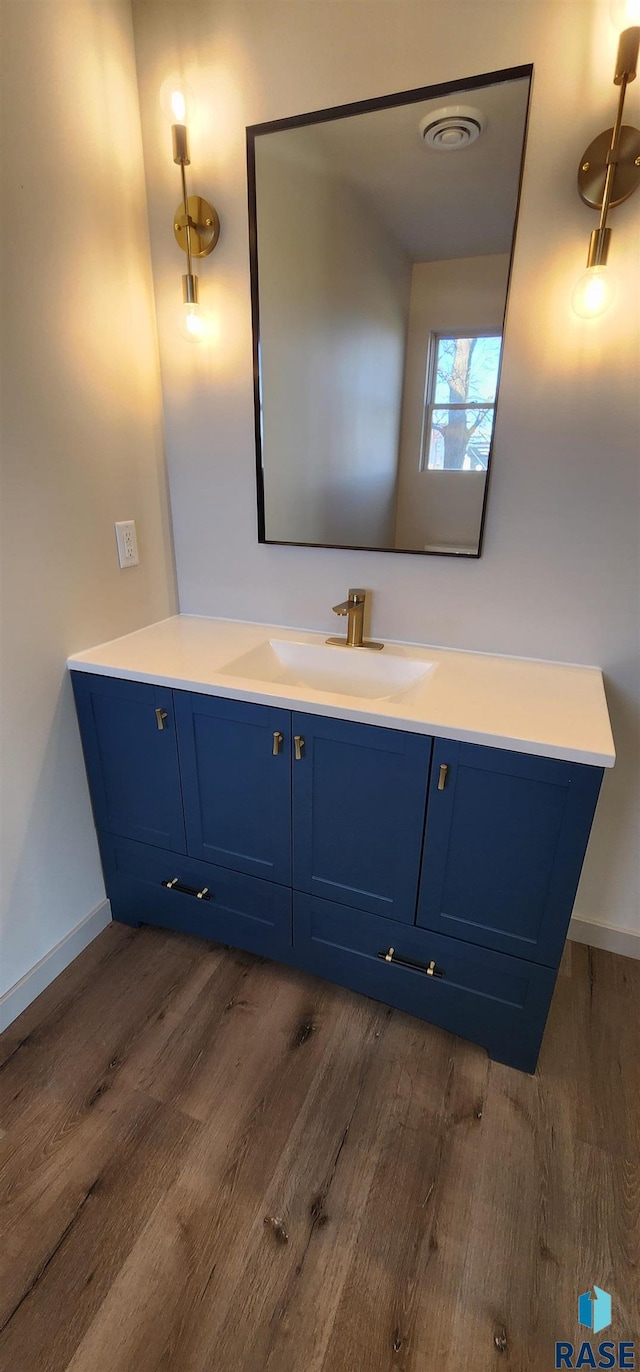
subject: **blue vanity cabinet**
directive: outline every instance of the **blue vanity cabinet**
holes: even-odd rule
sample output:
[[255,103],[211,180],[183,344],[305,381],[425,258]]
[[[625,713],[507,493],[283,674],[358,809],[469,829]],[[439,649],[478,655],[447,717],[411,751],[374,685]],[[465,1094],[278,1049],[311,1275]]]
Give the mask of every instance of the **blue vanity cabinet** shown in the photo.
[[134,682],[81,672],[72,672],[72,680],[90,790],[97,829],[181,853],[186,852],[182,797],[172,691],[153,684]]
[[384,917],[414,924],[428,778],[432,741],[430,737],[348,721],[295,713],[292,722],[293,746],[293,884],[295,889]]
[[557,967],[563,948],[602,777],[600,768],[441,739],[434,744],[417,923],[427,929],[552,967]]
[[345,985],[481,1044],[499,1061],[534,1072],[602,777],[599,768],[349,721],[74,671],[73,684],[108,894],[115,918],[134,925],[146,923],[177,929],[278,959]]
[[291,775],[290,754],[291,718],[288,711],[256,704],[176,690],[174,696],[183,787],[188,855],[263,879],[291,886]]

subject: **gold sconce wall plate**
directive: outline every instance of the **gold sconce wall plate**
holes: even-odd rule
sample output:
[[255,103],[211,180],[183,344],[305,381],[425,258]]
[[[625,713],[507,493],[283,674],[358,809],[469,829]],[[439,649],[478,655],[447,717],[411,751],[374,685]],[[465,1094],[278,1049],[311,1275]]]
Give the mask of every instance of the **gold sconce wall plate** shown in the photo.
[[[190,195],[187,200],[187,207],[189,216],[190,250],[192,257],[201,258],[210,254],[217,244],[220,233],[220,220],[214,207],[202,197],[195,195]],[[184,205],[180,204],[174,214],[174,236],[179,246],[184,252],[188,252],[187,227]]]
[[[595,138],[584,153],[578,172],[578,190],[583,202],[595,209],[601,209],[603,202],[608,163],[606,159],[611,147],[614,131],[613,126]],[[630,197],[640,184],[640,130],[623,124],[620,131],[614,183],[609,208],[615,207]]]

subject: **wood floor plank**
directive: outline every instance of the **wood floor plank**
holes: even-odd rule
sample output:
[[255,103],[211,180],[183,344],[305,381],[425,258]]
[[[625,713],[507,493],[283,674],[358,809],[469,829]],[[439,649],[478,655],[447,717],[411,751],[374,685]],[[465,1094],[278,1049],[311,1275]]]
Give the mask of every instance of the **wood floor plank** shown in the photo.
[[41,1151],[30,1149],[24,1177],[18,1176],[2,1208],[1,1223],[3,1238],[0,1265],[0,1329],[5,1324],[55,1252],[65,1234],[89,1196],[103,1167],[117,1145],[104,1112],[98,1109],[70,1128],[63,1112],[55,1108],[49,1112],[46,1132],[38,1119],[36,1131]]
[[128,1052],[135,1052],[139,1070],[154,1039],[176,994],[183,1014],[188,1016],[190,996],[205,975],[209,988],[219,969],[223,984],[211,989],[211,1006],[224,1003],[243,972],[220,948],[202,946],[197,940],[154,939],[154,930],[117,946],[127,952],[126,968],[115,958],[102,963],[102,986],[93,988],[84,1016],[76,1000],[56,1017],[47,1030],[43,1024],[39,1040],[18,1064],[14,1056],[2,1074],[4,1136],[0,1141],[0,1218],[4,1240],[0,1269],[0,1320],[1,1324],[55,1250],[131,1122],[132,1098],[127,1081],[136,1077],[128,1068]]
[[[171,933],[141,929],[117,946],[110,957],[104,960],[87,994],[70,997],[50,1020],[43,1021],[6,1063],[0,1074],[0,1117],[6,1130],[23,1111],[29,1099],[55,1098],[81,1101],[90,1091],[94,1082],[106,1073],[114,1057],[123,1058],[143,1027],[192,972],[202,954],[197,940],[180,938]],[[212,955],[224,960],[224,951],[219,947]]]
[[[62,1372],[94,1318],[144,1224],[173,1179],[184,1153],[200,1126],[181,1113],[140,1094],[130,1103],[125,1124],[120,1128],[117,1146],[81,1201],[53,1251],[31,1281],[0,1335],[0,1357],[13,1372]],[[68,1315],[64,1321],[58,1320],[61,1309]]]
[[[314,1205],[314,1219],[303,1264],[297,1268],[284,1298],[280,1300],[271,1319],[266,1357],[254,1357],[255,1367],[264,1365],[268,1372],[297,1372],[301,1346],[306,1349],[306,1372],[319,1372],[322,1367],[359,1367],[363,1356],[362,1326],[366,1327],[365,1350],[369,1348],[375,1365],[384,1367],[402,1347],[404,1359],[410,1340],[416,1284],[402,1272],[411,1269],[415,1246],[403,1224],[402,1206],[405,1202],[404,1172],[407,1167],[420,1194],[410,1221],[434,1239],[433,1202],[442,1163],[440,1147],[442,1100],[451,1094],[454,1060],[450,1036],[436,1033],[401,1014],[394,1014],[356,1107],[346,1140],[329,1186]],[[382,1281],[378,1276],[378,1259],[373,1251],[370,1231],[402,1234],[402,1262],[384,1264]],[[474,1058],[476,1074],[486,1075],[486,1056],[480,1052]],[[472,1088],[474,1115],[477,1108],[477,1080]],[[384,1283],[390,1279],[391,1285],[385,1305]],[[352,1326],[351,1302],[359,1312]],[[369,1284],[365,1274],[368,1267],[374,1274]],[[429,1157],[419,1157],[424,1147]],[[374,1306],[372,1325],[370,1303]]]
[[68,1009],[71,1003],[89,990],[106,962],[134,939],[138,931],[124,925],[113,922],[95,939],[73,961],[16,1019],[0,1036],[0,1069],[19,1052],[32,1046],[39,1026],[44,1024],[47,1034]]
[[[333,992],[333,1014],[337,1022],[325,1044],[324,1056],[279,1157],[264,1195],[259,1197],[249,1227],[233,1233],[229,1225],[196,1329],[195,1321],[184,1322],[179,1343],[181,1372],[204,1372],[214,1358],[219,1372],[229,1372],[240,1365],[248,1372],[264,1367],[270,1343],[273,1311],[279,1317],[290,1289],[304,1265],[311,1238],[330,1202],[331,1188],[344,1151],[348,1149],[353,1122],[361,1100],[375,1076],[390,1014],[384,1008],[359,1004],[347,993]],[[168,1360],[160,1364],[164,1369],[179,1365]]]
[[186,1342],[192,1334],[200,1341],[219,1265],[257,1221],[263,1223],[264,1199],[268,1185],[316,1076],[327,1073],[343,1042],[349,1023],[357,1013],[348,992],[290,973],[281,980],[251,1057],[244,1063],[228,1062],[227,1085],[217,1115],[202,1128],[179,1176],[142,1235],[70,1366],[74,1372],[126,1372],[132,1365],[144,1372],[147,1367],[172,1366],[186,1368]]
[[165,931],[116,927],[105,932],[0,1041],[0,1088],[6,1132],[0,1139],[0,1195],[5,1241],[1,1254],[0,1303],[6,1326],[0,1340],[1,1372],[395,1372],[549,1372],[556,1337],[578,1341],[577,1295],[597,1282],[613,1296],[612,1338],[640,1338],[640,1038],[637,1012],[640,964],[571,944],[563,960],[537,1074],[533,1078],[491,1062],[483,1051],[442,1031],[294,970]]
[[589,1288],[589,1273],[597,1271],[596,1281],[612,1294],[617,1338],[640,1341],[640,1160],[637,1155],[633,1159],[621,1160],[617,1154],[578,1142],[576,1147],[575,1170],[577,1230],[580,1236],[580,1258],[577,1275],[587,1283],[580,1290]]
[[[640,1096],[640,1044],[638,1040],[638,1006],[640,1002],[640,962],[591,949],[582,948],[582,956],[587,965],[582,985],[588,990],[588,1008],[585,1015],[585,1045],[580,1060],[580,1076],[576,1075],[582,1107],[578,1123],[579,1137],[585,1142],[627,1158],[640,1156],[640,1114],[637,1107]],[[630,1061],[625,1050],[629,1034],[635,1027],[638,1052]],[[595,1079],[599,1089],[594,1093],[588,1087]]]
[[640,1153],[640,1027],[637,1008],[640,1001],[640,962],[577,944],[569,944],[563,961],[570,969],[568,977],[559,977],[542,1048],[538,1072],[544,1080],[555,1079],[570,1099],[576,1136],[585,1142],[628,1158]]
[[521,1278],[534,1272],[537,1262],[537,1210],[540,1200],[539,1175],[536,1153],[537,1082],[533,1079],[492,1065],[484,1114],[485,1128],[479,1141],[467,1243],[460,1274],[456,1312],[446,1369],[457,1367],[464,1350],[474,1347],[478,1372],[494,1367],[500,1357],[500,1365],[510,1369],[528,1367],[534,1296],[530,1282],[525,1286]]
[[[249,954],[229,952],[214,978],[204,981],[195,997],[191,998],[187,1013],[173,1009],[165,1020],[162,1040],[155,1050],[142,1039],[139,1053],[130,1053],[126,1075],[134,1083],[160,1100],[168,1101],[195,1119],[206,1120],[219,1109],[221,1096],[228,1092],[230,1079],[237,1068],[253,1056],[254,1071],[262,1066],[267,1070],[271,1055],[282,1047],[281,1042],[270,1042],[271,1033],[276,1040],[292,1033],[291,1016],[304,1015],[304,1007],[299,1007],[299,977],[286,969],[279,969],[278,979],[274,986],[273,964]],[[287,1009],[283,1020],[272,1020],[273,1001],[288,997],[291,1010]]]
[[436,1034],[403,1018],[401,1040],[394,1043],[393,1062],[395,1085],[380,1103],[382,1144],[372,1184],[361,1221],[356,1251],[333,1323],[322,1368],[343,1372],[356,1366],[363,1371],[414,1366],[413,1353],[417,1338],[416,1323],[426,1293],[433,1294],[430,1269],[439,1251],[438,1219],[451,1161],[451,1151],[458,1129],[474,1138],[481,1124],[483,1089],[488,1064],[484,1053],[472,1050],[460,1075],[455,1040],[445,1034]]

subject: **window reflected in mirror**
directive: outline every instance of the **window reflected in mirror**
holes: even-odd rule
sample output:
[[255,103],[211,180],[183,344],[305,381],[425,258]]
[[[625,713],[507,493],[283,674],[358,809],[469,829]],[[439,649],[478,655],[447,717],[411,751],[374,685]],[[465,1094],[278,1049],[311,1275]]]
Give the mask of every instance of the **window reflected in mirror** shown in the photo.
[[492,439],[502,340],[501,334],[455,335],[433,334],[430,340],[427,365],[425,424],[425,439],[422,446],[421,465],[423,470],[426,450],[428,470],[486,471]]

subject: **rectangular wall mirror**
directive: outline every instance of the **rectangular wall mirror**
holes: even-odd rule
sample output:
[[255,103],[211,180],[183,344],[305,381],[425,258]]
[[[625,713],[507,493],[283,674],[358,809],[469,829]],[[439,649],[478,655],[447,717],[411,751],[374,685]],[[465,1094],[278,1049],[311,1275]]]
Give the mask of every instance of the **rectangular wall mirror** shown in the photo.
[[259,537],[261,542],[468,556],[480,556],[498,398],[506,305],[522,173],[532,69],[530,65],[251,127],[247,130]]

